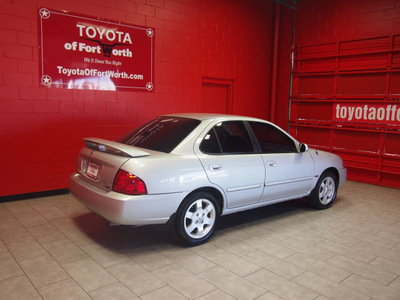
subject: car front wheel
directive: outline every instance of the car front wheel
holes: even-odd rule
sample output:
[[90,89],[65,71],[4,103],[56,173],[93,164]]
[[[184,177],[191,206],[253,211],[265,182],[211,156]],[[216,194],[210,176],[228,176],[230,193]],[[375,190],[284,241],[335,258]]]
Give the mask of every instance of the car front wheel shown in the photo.
[[200,192],[188,196],[188,197],[184,202],[181,208],[178,210],[176,222],[176,233],[179,239],[185,243],[192,246],[199,245],[207,241],[211,237],[215,230],[219,217],[219,210],[217,202],[211,194],[204,192]]
[[316,185],[316,186],[312,192],[309,197],[309,202],[312,207],[319,209],[325,209],[330,207],[334,201],[336,197],[338,187],[337,184],[337,179],[335,175],[329,171],[325,171],[321,176]]

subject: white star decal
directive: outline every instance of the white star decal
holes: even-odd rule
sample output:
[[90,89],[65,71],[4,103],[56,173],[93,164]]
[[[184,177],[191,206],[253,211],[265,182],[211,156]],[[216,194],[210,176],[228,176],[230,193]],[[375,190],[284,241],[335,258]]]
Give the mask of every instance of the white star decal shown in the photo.
[[148,91],[152,91],[153,89],[153,84],[150,82],[149,81],[146,85],[146,88]]
[[154,33],[154,30],[152,28],[148,28],[146,31],[146,33],[150,38],[153,37]]
[[48,19],[50,16],[50,12],[49,10],[45,8],[41,8],[39,12],[39,13],[41,17],[41,18],[46,19]]
[[52,80],[50,76],[48,75],[43,75],[41,79],[42,84],[45,85],[50,85],[52,82]]

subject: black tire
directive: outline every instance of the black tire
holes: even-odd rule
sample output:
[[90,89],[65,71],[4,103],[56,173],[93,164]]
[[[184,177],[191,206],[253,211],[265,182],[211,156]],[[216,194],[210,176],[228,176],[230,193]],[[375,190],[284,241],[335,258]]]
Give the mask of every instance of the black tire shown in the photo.
[[338,182],[337,178],[333,172],[329,171],[325,171],[320,177],[315,187],[309,196],[309,204],[313,207],[320,210],[329,208],[333,203],[335,201],[338,187]]
[[175,231],[178,238],[183,242],[191,246],[199,245],[206,242],[213,234],[217,226],[219,218],[219,206],[214,196],[206,192],[199,192],[188,196],[184,201],[182,205],[179,209],[176,215],[176,220],[175,222],[176,226]]

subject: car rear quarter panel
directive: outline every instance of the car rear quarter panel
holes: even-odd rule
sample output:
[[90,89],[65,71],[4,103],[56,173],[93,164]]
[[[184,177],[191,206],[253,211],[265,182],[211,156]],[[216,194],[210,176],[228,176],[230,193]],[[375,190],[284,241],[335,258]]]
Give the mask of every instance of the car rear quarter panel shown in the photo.
[[70,177],[70,191],[75,197],[89,209],[102,216],[109,221],[116,224],[134,225],[162,224],[167,222],[172,214],[175,213],[180,204],[181,200],[186,196],[184,193],[158,194],[152,195],[138,195],[132,196],[110,191],[104,191],[99,189],[87,182],[82,180],[82,178],[78,173]]
[[129,159],[121,168],[139,177],[145,182],[148,194],[161,194],[185,192],[190,192],[198,188],[208,186],[210,185],[204,170],[197,157],[193,155],[159,154],[146,157]]

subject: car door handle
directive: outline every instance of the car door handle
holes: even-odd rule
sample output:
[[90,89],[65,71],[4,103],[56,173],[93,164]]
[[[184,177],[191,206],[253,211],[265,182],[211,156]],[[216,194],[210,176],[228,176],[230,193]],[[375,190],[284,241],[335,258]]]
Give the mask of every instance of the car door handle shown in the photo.
[[211,171],[217,171],[222,169],[222,165],[216,164],[212,164],[214,165],[210,165],[209,167]]
[[274,161],[268,161],[267,163],[266,161],[266,166],[269,167],[275,167],[276,166],[276,162]]

